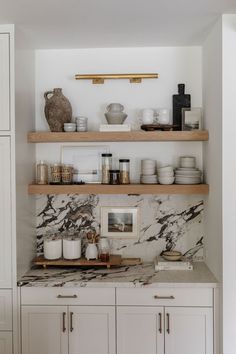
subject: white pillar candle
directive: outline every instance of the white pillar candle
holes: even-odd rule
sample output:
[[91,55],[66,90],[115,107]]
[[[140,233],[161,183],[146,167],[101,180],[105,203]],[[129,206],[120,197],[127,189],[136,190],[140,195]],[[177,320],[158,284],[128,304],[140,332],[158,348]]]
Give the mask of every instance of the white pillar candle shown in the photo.
[[74,239],[65,239],[67,238],[63,239],[63,257],[66,259],[77,259],[81,257],[81,240],[80,238]]
[[52,260],[61,258],[62,254],[62,240],[60,239],[54,239],[56,240],[50,239],[52,240],[44,240],[44,257],[49,260]]

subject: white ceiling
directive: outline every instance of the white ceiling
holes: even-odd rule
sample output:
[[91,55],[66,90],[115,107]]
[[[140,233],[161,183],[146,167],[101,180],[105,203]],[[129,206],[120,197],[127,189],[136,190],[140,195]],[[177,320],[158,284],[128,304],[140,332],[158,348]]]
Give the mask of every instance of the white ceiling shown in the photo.
[[124,47],[184,45],[197,45],[201,44],[208,30],[222,13],[236,13],[236,0],[39,0],[0,0],[0,24],[12,23],[30,40],[34,48],[65,48],[98,47]]

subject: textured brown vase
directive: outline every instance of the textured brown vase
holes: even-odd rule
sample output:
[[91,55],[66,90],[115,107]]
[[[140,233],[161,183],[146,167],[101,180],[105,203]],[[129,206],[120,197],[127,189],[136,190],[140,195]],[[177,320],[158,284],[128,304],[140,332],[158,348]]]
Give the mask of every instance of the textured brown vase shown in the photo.
[[[48,123],[49,127],[52,132],[58,132],[63,131],[63,127],[64,123],[71,122],[72,118],[72,109],[71,105],[69,101],[62,93],[62,89],[60,88],[54,88],[53,91],[48,91],[44,93],[45,102],[45,106],[44,110],[46,119]],[[47,96],[51,95],[51,97]]]

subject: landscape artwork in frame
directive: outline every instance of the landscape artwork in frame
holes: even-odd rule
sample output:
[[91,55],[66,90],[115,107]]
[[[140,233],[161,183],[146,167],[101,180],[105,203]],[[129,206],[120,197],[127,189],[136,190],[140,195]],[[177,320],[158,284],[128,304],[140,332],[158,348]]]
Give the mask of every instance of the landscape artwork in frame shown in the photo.
[[116,238],[138,238],[139,216],[139,209],[136,207],[101,207],[101,236],[104,236]]
[[202,129],[202,109],[201,107],[198,107],[194,108],[182,108],[182,129],[183,131],[200,130]]

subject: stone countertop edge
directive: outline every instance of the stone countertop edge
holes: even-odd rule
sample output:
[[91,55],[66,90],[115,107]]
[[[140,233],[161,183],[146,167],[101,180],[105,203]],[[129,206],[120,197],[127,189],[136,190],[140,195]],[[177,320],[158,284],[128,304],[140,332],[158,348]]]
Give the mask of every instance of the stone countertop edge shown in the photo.
[[87,269],[69,268],[49,268],[45,269],[37,267],[33,268],[20,278],[18,282],[18,287],[49,287],[80,288],[84,287],[93,288],[148,288],[171,287],[214,288],[218,287],[219,283],[204,262],[195,262],[193,271],[161,271],[155,272],[153,263],[145,263],[135,266],[125,266],[117,268],[106,269],[96,268]]

